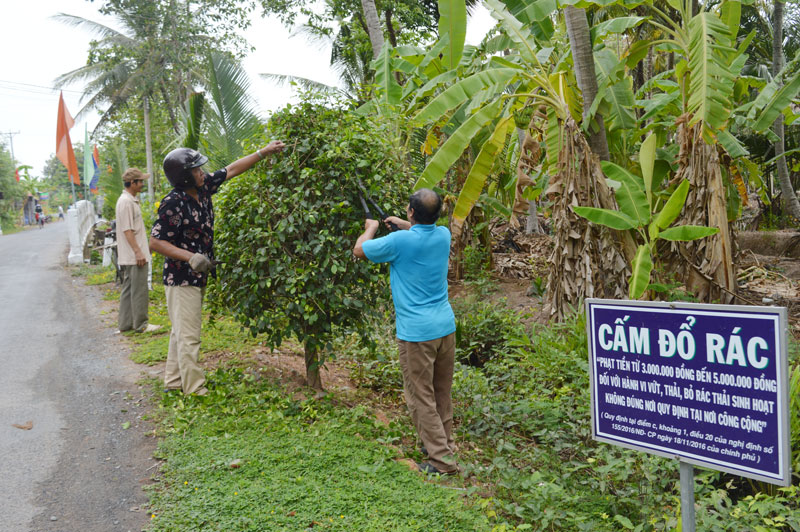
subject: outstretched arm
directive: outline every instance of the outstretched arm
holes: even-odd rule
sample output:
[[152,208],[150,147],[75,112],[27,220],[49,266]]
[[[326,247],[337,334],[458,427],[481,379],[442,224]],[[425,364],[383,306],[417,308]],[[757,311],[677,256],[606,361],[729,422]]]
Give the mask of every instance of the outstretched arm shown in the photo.
[[227,179],[231,179],[236,176],[242,174],[268,155],[282,151],[286,147],[282,141],[276,140],[271,142],[266,146],[249,155],[241,158],[227,166]]

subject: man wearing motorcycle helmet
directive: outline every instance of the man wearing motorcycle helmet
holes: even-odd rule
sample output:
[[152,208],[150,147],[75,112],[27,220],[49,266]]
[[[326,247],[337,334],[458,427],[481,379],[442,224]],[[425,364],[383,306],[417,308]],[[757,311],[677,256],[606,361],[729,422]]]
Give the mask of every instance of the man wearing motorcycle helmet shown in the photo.
[[169,317],[172,324],[164,381],[166,389],[180,389],[186,394],[206,395],[205,374],[198,362],[200,344],[202,303],[209,271],[213,263],[213,236],[214,216],[212,198],[224,181],[245,172],[268,155],[282,151],[286,145],[280,141],[272,141],[268,145],[212,174],[205,173],[201,168],[209,159],[194,149],[180,148],[171,151],[164,160],[163,167],[166,176],[173,188],[161,201],[149,242],[150,249],[165,256],[163,275]]

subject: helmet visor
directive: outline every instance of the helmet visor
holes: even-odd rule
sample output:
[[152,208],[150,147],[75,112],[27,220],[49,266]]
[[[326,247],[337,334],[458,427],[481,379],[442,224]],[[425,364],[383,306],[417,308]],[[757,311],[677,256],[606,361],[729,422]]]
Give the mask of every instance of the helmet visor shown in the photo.
[[208,157],[198,152],[194,152],[190,158],[191,159],[184,164],[184,169],[189,169],[201,166],[208,162]]

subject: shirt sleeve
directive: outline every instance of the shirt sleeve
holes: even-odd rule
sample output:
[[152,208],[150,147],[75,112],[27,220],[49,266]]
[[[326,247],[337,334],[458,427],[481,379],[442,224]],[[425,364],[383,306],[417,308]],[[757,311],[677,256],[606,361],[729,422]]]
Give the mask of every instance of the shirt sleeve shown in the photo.
[[157,239],[173,242],[181,227],[182,219],[177,201],[165,199],[158,208],[158,215],[151,232],[151,236]]
[[222,184],[227,178],[227,168],[223,168],[209,175],[204,185],[209,195],[215,194],[219,189]]
[[377,263],[391,262],[397,259],[397,247],[396,242],[398,233],[392,233],[388,235],[377,239],[368,240],[362,243],[362,249],[368,260]]

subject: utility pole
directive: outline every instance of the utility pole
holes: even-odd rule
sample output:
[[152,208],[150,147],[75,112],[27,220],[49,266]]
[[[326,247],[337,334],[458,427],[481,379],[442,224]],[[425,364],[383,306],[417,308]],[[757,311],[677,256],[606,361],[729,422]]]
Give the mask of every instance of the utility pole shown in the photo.
[[11,153],[12,163],[16,170],[16,160],[14,155],[13,144],[13,136],[21,133],[18,130],[13,132],[0,132],[0,135],[7,136],[9,139],[10,149]]

